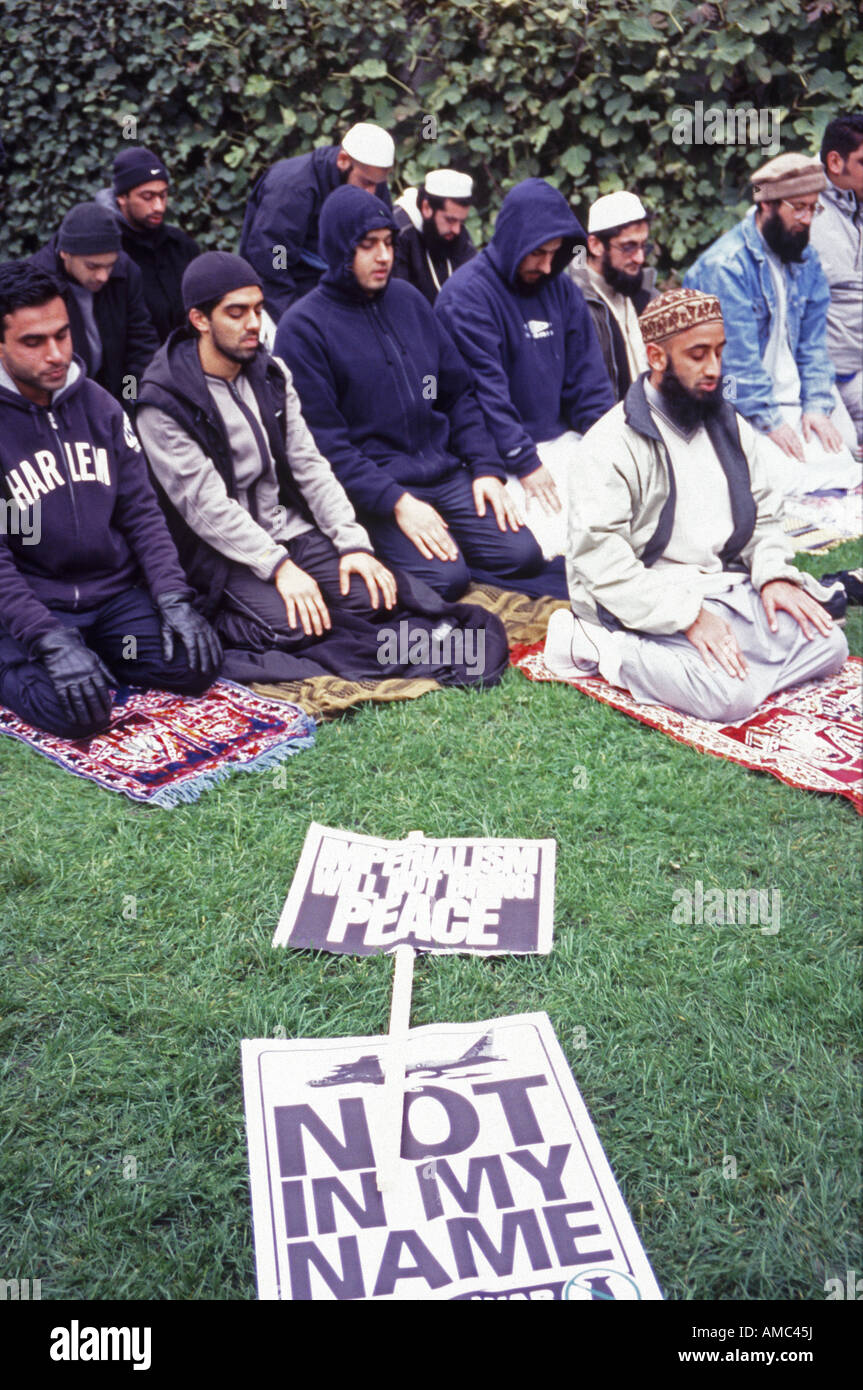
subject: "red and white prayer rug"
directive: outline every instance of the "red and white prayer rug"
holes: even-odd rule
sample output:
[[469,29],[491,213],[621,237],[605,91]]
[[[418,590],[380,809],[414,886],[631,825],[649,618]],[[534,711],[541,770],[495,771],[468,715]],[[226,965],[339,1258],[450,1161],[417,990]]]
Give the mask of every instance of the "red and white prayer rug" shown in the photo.
[[236,770],[253,771],[270,768],[314,743],[314,720],[295,705],[262,697],[241,686],[220,679],[200,697],[188,698],[160,690],[140,691],[121,688],[116,695],[109,728],[90,738],[71,742],[33,728],[0,706],[0,731],[25,743],[69,771],[137,801],[164,809],[196,801],[201,793]]
[[727,725],[686,716],[660,704],[641,704],[626,691],[612,686],[599,676],[564,680],[544,666],[544,641],[529,645],[516,645],[511,652],[511,662],[531,680],[565,683],[702,752],[733,761],[749,769],[766,772],[788,784],[806,790],[832,793],[848,798],[863,815],[863,711],[861,707],[861,658],[851,657],[838,674],[774,694],[747,719]]

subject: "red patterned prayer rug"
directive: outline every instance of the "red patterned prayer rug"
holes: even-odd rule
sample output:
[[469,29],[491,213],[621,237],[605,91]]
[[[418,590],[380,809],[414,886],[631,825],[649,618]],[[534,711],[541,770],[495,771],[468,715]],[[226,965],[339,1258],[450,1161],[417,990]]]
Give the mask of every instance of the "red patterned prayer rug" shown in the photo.
[[33,728],[0,706],[0,731],[25,743],[69,771],[140,802],[165,809],[197,800],[202,792],[237,769],[251,771],[271,767],[314,743],[314,720],[295,705],[262,697],[241,686],[219,679],[202,697],[188,698],[158,690],[132,691],[127,688],[117,691],[109,729],[91,738],[71,742]]
[[563,682],[694,748],[774,776],[785,783],[806,790],[834,793],[848,798],[863,815],[863,712],[861,708],[861,658],[851,657],[838,674],[774,694],[747,719],[727,725],[686,716],[660,704],[639,704],[627,691],[611,686],[599,676],[564,680],[544,666],[544,641],[530,645],[516,645],[511,652],[511,662],[533,681]]

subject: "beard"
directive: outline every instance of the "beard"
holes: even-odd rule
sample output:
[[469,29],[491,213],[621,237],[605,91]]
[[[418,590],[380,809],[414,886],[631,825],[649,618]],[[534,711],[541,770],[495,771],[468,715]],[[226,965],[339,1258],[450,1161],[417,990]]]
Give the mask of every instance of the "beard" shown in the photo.
[[259,341],[253,346],[243,347],[235,346],[231,343],[227,343],[215,332],[211,332],[213,346],[228,360],[244,366],[253,360],[257,353],[259,345]]
[[765,241],[783,263],[800,262],[810,239],[810,227],[804,226],[800,231],[791,232],[784,226],[777,207],[763,222],[760,230]]
[[439,233],[432,217],[423,220],[422,233],[423,241],[426,248],[433,260],[444,260],[457,254],[464,246],[467,239],[466,231],[463,226],[456,237],[452,239],[445,238]]
[[643,280],[643,267],[631,275],[611,265],[609,248],[605,246],[603,252],[601,267],[602,276],[611,289],[627,297],[631,297],[641,288]]
[[680,428],[687,432],[693,431],[706,420],[716,415],[721,405],[721,390],[719,384],[712,392],[701,394],[685,386],[678,377],[669,358],[659,389],[669,416]]

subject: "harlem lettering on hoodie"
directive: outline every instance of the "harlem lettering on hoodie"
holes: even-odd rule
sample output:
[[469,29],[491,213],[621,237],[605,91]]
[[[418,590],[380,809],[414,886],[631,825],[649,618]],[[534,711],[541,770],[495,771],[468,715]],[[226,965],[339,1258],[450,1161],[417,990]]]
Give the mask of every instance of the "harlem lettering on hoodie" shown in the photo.
[[123,409],[101,387],[84,376],[82,361],[74,357],[64,386],[53,394],[49,408],[38,405],[22,395],[5,372],[0,373],[0,481],[6,494],[24,516],[39,515],[38,540],[34,528],[0,536],[0,629],[27,646],[57,624],[51,610],[87,612],[136,585],[146,587],[154,599],[163,593],[190,591],[147,472],[143,451]]

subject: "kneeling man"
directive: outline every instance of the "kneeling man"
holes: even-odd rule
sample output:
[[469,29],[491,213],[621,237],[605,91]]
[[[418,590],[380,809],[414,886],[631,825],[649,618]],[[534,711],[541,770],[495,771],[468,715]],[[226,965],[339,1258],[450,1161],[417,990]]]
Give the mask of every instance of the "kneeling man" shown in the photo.
[[663,703],[692,716],[728,723],[746,718],[772,692],[839,671],[848,655],[846,640],[823,606],[832,593],[791,564],[792,551],[781,525],[781,499],[766,482],[764,450],[771,447],[721,396],[721,359],[725,338],[719,300],[698,290],[671,290],[654,301],[640,318],[650,371],[634,381],[624,400],[592,428],[583,440],[578,487],[571,492],[567,571],[572,609],[552,616],[546,647],[546,662],[558,675],[599,674],[643,701]]
[[[307,428],[289,370],[259,344],[264,293],[260,277],[246,260],[225,252],[205,252],[183,274],[182,292],[189,325],[175,330],[149,366],[139,397],[138,425],[189,580],[225,644],[224,674],[240,681],[300,679],[326,673],[354,680],[406,675],[431,677],[446,685],[498,679],[507,658],[503,629],[482,619],[495,648],[494,663],[474,663],[468,671],[455,643],[432,645],[430,634],[478,624],[481,618],[465,606],[456,612],[406,576],[396,577],[375,557],[367,531],[357,520],[349,498]],[[407,635],[401,647],[387,640],[393,624]],[[407,633],[423,637],[412,648]],[[444,612],[454,612],[453,620],[440,623]]]
[[152,487],[140,445],[120,405],[86,375],[82,360],[74,355],[64,286],[29,263],[0,266],[0,477],[5,487],[7,524],[0,535],[0,702],[33,726],[65,738],[82,740],[108,725],[111,711],[110,686],[156,687],[191,695],[201,694],[216,676],[222,653],[213,631],[188,601],[193,598]]

